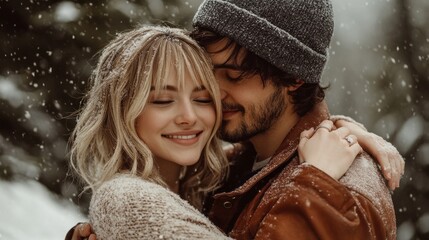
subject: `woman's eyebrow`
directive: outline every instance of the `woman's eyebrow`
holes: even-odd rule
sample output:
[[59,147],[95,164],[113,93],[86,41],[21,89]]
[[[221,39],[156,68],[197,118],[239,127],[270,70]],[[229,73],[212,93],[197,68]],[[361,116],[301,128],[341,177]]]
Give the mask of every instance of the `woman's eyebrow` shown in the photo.
[[[169,85],[167,85],[163,87],[159,90],[175,91],[179,91],[177,87],[175,86]],[[200,86],[195,87],[192,91],[193,92],[205,91],[206,90],[205,86],[202,85]],[[150,90],[153,91],[155,90],[155,87],[153,86],[152,85]]]
[[[160,91],[161,90],[176,91],[178,91],[177,87],[171,85],[168,85],[161,87]],[[155,90],[155,87],[153,86],[152,85],[150,90],[153,91]]]

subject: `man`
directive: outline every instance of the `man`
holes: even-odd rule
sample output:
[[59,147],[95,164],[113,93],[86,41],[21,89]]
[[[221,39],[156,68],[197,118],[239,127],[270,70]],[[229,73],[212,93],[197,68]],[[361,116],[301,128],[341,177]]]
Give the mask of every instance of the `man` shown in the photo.
[[[322,128],[316,131],[330,131],[334,126],[325,120],[330,116],[324,100],[324,90],[319,83],[327,57],[327,51],[333,30],[332,6],[330,0],[227,0],[206,0],[201,5],[194,19],[195,30],[192,36],[210,53],[222,93],[223,111],[223,123],[221,135],[224,140],[232,142],[249,141],[252,148],[234,160],[229,181],[207,202],[205,210],[210,219],[226,233],[237,239],[396,239],[395,216],[391,197],[382,177],[373,161],[368,161],[368,155],[364,154],[357,158],[345,176],[338,182],[311,165],[301,164],[297,150],[301,132],[323,122]],[[84,230],[89,231],[87,224]]]
[[[211,55],[222,93],[223,115],[222,138],[227,141],[235,142],[249,139],[256,151],[258,161],[268,159],[269,163],[238,188],[215,195],[208,216],[212,221],[233,238],[244,239],[396,239],[395,215],[391,197],[382,177],[372,161],[366,161],[367,155],[358,158],[339,183],[312,166],[299,164],[297,148],[301,132],[329,118],[328,109],[323,102],[324,90],[319,83],[327,57],[327,50],[333,31],[333,15],[331,2],[327,0],[271,0],[267,1],[245,0],[208,0],[203,2],[194,18],[194,37]],[[240,171],[253,164],[253,160],[241,161]]]

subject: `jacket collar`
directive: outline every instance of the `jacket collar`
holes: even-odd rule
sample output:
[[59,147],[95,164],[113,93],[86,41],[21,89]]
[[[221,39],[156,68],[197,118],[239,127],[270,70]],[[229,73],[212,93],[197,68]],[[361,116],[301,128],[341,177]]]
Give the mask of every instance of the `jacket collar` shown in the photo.
[[298,120],[297,124],[294,126],[286,136],[268,164],[252,177],[241,186],[233,191],[225,194],[228,196],[240,195],[248,191],[259,181],[269,175],[286,162],[293,156],[297,149],[299,143],[300,137],[301,132],[312,127],[316,128],[322,121],[329,118],[329,114],[327,106],[325,102],[317,103],[312,110]]

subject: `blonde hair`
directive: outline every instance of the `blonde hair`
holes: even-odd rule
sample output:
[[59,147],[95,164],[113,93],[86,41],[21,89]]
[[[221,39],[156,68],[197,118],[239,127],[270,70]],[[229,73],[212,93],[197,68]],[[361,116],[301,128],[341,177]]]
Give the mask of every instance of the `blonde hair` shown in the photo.
[[151,87],[160,90],[167,80],[165,75],[173,70],[177,75],[179,88],[184,85],[186,73],[195,82],[204,86],[212,96],[216,113],[215,126],[203,151],[200,160],[194,165],[189,167],[184,179],[181,180],[180,195],[201,210],[202,200],[207,193],[216,189],[227,173],[228,169],[227,161],[221,148],[221,141],[215,136],[221,121],[221,107],[219,90],[213,74],[212,65],[209,58],[203,49],[181,29],[151,26],[145,26],[119,35],[105,47],[91,78],[91,88],[86,97],[86,103],[82,109],[71,138],[71,165],[88,185],[86,188],[96,189],[102,183],[110,179],[118,172],[127,172],[162,185],[166,186],[155,166],[154,158],[150,150],[138,136],[135,127],[135,122],[147,102]]

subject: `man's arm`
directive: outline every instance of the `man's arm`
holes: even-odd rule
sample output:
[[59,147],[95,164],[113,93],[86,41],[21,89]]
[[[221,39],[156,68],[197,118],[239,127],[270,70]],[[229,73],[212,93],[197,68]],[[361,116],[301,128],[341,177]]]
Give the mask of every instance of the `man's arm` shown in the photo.
[[[265,216],[258,228],[255,239],[299,239],[395,239],[396,230],[394,210],[390,195],[380,174],[376,173],[377,169],[372,160],[360,157],[354,161],[358,161],[357,166],[352,166],[354,173],[345,181],[357,181],[351,187],[335,180],[313,166],[307,165],[302,165],[296,170],[291,182],[287,184],[281,196],[271,199],[267,207]],[[371,175],[362,174],[361,170],[372,171]],[[357,190],[366,188],[367,194]],[[377,179],[372,178],[377,175]]]

